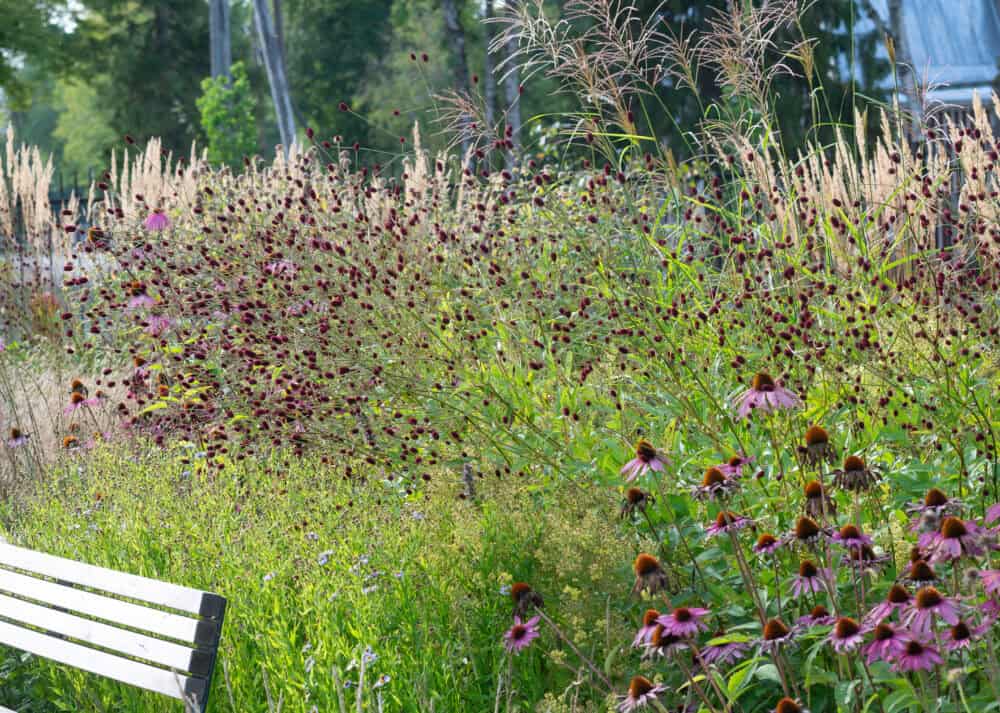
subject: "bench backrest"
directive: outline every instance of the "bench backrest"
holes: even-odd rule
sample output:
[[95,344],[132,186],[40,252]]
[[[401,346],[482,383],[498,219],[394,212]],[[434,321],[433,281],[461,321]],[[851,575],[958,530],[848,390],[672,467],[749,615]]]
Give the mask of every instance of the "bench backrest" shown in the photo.
[[207,703],[227,601],[219,595],[64,559],[0,542],[0,645],[5,645],[102,676],[185,701],[203,713]]

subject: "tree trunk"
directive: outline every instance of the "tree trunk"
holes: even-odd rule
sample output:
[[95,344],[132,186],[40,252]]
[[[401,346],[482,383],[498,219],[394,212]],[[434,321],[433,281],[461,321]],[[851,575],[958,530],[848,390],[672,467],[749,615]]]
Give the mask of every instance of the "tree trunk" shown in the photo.
[[[470,92],[470,86],[466,55],[464,30],[461,24],[458,7],[455,0],[442,0],[441,4],[444,16],[446,35],[451,49],[455,91],[468,96]],[[468,125],[471,119],[465,118],[460,129],[462,136],[461,143],[463,159],[464,160],[470,148],[470,138],[468,134]]]
[[[504,85],[507,127],[510,133],[509,138],[513,145],[513,149],[508,153],[507,164],[511,168],[521,151],[521,133],[522,123],[520,109],[520,76],[515,63],[511,59]],[[508,58],[515,54],[517,47],[517,39],[511,39],[503,49]],[[517,12],[518,0],[508,0],[507,5],[511,12]]]
[[260,41],[280,135],[283,147],[286,154],[295,140],[295,127],[284,63],[279,49],[277,37],[267,0],[254,0],[254,21]]
[[494,130],[496,123],[497,95],[497,87],[495,73],[495,63],[489,48],[493,40],[494,34],[492,20],[495,14],[494,0],[485,0],[484,13],[484,22],[483,26],[485,35],[484,42],[485,49],[484,72],[484,94],[486,119],[490,130]]
[[231,52],[230,13],[229,0],[210,0],[210,35],[211,57],[211,74],[213,78],[223,76],[230,78],[230,69],[232,61]]
[[274,19],[275,29],[280,55],[283,63],[287,63],[287,58],[285,48],[285,40],[284,25],[282,5],[282,0],[272,0],[272,14]]

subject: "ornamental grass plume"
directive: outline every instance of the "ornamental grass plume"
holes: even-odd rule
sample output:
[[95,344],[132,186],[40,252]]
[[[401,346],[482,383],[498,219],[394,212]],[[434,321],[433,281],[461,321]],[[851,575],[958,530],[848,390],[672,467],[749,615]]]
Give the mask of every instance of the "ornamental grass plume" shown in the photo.
[[751,386],[736,397],[734,404],[739,418],[747,418],[754,412],[768,413],[779,410],[785,410],[797,408],[802,405],[801,399],[794,393],[784,387],[765,372],[759,372],[753,377]]

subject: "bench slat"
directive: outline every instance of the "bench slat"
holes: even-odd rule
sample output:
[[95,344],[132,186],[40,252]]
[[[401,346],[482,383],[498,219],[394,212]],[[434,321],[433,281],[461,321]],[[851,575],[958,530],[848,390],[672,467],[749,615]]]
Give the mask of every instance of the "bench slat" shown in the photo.
[[67,665],[117,681],[182,700],[187,696],[194,696],[200,704],[205,694],[205,680],[185,676],[96,650],[31,630],[22,628],[0,621],[0,643]]
[[206,617],[215,618],[219,616],[216,599],[222,599],[215,595],[186,587],[91,565],[6,544],[0,542],[0,564],[16,568],[114,594],[171,608]]
[[202,624],[208,623],[114,599],[52,582],[27,576],[0,568],[0,593],[6,592],[141,630],[186,642],[197,642],[204,639]]
[[192,672],[204,677],[209,672],[204,665],[198,664],[205,661],[205,656],[196,656],[193,661],[191,648],[111,626],[58,611],[0,594],[0,620],[7,619],[16,624],[26,624],[120,653],[139,658],[173,669]]

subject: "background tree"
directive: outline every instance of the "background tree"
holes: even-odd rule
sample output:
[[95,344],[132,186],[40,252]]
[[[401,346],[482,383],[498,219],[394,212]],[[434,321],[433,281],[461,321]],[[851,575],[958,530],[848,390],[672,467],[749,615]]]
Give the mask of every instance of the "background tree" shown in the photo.
[[18,71],[18,67],[29,61],[35,68],[44,67],[47,74],[52,72],[68,59],[63,50],[65,29],[56,22],[59,18],[68,19],[65,2],[61,0],[0,0],[0,87],[6,94],[10,103],[16,108],[23,108],[29,96],[30,86],[28,79],[32,76]]
[[203,95],[196,102],[201,115],[201,124],[208,141],[208,157],[211,162],[237,168],[245,157],[255,154],[257,137],[254,113],[256,103],[243,62],[238,62],[231,66],[231,78],[224,75],[203,79],[202,84]]
[[96,75],[94,86],[103,105],[110,108],[112,125],[119,134],[129,133],[140,141],[156,136],[161,137],[166,148],[184,155],[190,150],[191,142],[200,136],[199,116],[195,103],[202,78],[210,75],[209,16],[205,0],[172,0],[168,2],[142,3],[131,0],[80,0],[84,9],[75,33],[76,48],[86,75]]

